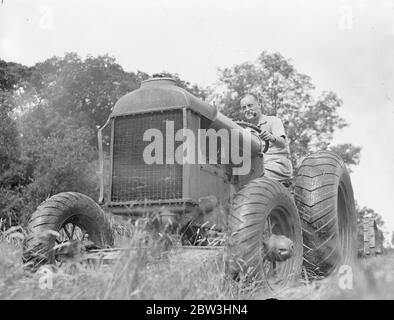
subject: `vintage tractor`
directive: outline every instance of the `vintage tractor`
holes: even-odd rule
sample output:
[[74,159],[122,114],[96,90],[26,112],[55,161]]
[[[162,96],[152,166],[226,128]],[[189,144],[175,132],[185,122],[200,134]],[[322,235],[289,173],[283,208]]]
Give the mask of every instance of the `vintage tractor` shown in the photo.
[[[253,125],[242,122],[237,123],[226,117],[213,106],[200,100],[175,84],[171,78],[153,78],[143,82],[140,88],[120,98],[115,105],[106,125],[110,126],[110,171],[105,175],[102,136],[103,128],[99,130],[99,151],[101,179],[99,204],[85,195],[73,192],[56,194],[41,204],[31,217],[24,249],[24,259],[35,264],[52,263],[58,258],[54,247],[70,239],[89,239],[95,249],[103,249],[113,246],[113,236],[109,222],[100,205],[104,205],[113,215],[136,218],[158,211],[163,223],[173,225],[185,235],[196,236],[194,231],[206,228],[220,232],[226,232],[228,236],[225,248],[229,258],[228,271],[235,279],[243,272],[265,278],[272,286],[280,287],[287,286],[301,275],[302,265],[315,274],[328,275],[340,265],[350,263],[356,255],[356,220],[353,192],[349,176],[343,161],[337,154],[327,151],[312,154],[304,159],[290,186],[264,177],[263,153],[269,144],[261,140]],[[250,168],[241,171],[240,157],[250,162]],[[202,136],[201,132],[217,134],[216,139],[208,136]],[[196,144],[197,137],[203,137],[200,142]]]

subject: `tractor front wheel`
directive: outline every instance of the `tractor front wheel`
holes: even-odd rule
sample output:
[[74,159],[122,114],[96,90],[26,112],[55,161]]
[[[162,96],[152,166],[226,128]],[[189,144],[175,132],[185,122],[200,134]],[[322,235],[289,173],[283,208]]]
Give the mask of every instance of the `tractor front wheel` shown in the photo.
[[63,192],[55,195],[43,202],[31,216],[27,229],[28,233],[25,239],[23,249],[23,260],[27,263],[34,269],[43,264],[51,264],[61,260],[61,256],[64,255],[64,250],[60,250],[66,246],[78,243],[82,245],[85,244],[94,248],[106,248],[113,245],[113,236],[110,224],[103,210],[89,196],[74,192]]
[[[302,256],[302,240],[301,225],[294,200],[289,191],[279,182],[264,177],[253,180],[235,195],[232,204],[231,212],[229,218],[230,237],[228,246],[230,255],[227,268],[232,278],[239,278],[244,274],[247,278],[251,278],[253,282],[261,281],[262,287],[270,291],[276,292],[289,286],[301,276]],[[267,243],[276,237],[280,241],[284,239],[291,243],[291,256],[282,261],[276,261],[267,258]]]

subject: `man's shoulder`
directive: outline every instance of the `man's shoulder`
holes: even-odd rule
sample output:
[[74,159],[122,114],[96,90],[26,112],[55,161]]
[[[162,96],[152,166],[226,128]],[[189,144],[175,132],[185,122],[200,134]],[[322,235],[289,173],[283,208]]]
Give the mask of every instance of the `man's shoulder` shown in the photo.
[[282,121],[279,117],[273,116],[263,116],[260,120],[259,124],[267,124],[278,123],[282,123]]
[[286,136],[284,127],[283,123],[281,119],[275,116],[265,116],[263,122],[260,127],[271,132],[273,134],[277,136]]
[[278,121],[282,122],[282,121],[279,117],[275,116],[268,116],[271,120],[272,121]]

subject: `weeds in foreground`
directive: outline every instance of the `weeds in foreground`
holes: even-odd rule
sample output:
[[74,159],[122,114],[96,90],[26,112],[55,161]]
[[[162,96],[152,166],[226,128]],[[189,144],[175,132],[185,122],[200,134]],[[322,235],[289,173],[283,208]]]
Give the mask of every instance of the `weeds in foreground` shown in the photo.
[[18,227],[0,233],[0,299],[193,299],[261,299],[271,297],[283,299],[394,299],[394,254],[390,253],[384,256],[361,260],[358,266],[353,269],[353,290],[341,290],[338,285],[338,275],[322,280],[317,280],[310,276],[301,279],[297,286],[275,295],[264,292],[254,283],[240,281],[235,282],[225,276],[224,268],[226,259],[223,253],[213,250],[174,250],[168,245],[168,241],[173,242],[180,239],[168,237],[165,233],[159,234],[147,231],[143,221],[136,223],[125,221],[115,226],[116,244],[123,249],[113,261],[95,261],[72,259],[59,267],[45,266],[35,273],[27,272],[21,261],[21,254],[24,230]]

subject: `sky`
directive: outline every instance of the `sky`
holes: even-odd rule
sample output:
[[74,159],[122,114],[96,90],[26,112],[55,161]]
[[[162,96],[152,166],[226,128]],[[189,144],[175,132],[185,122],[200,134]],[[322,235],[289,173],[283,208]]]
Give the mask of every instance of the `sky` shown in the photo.
[[213,85],[217,80],[217,69],[248,61],[253,63],[262,51],[277,52],[292,60],[298,71],[310,75],[318,91],[335,91],[344,102],[339,114],[351,125],[336,133],[333,143],[350,143],[362,147],[361,160],[351,176],[356,200],[362,206],[368,206],[383,216],[387,231],[394,231],[394,211],[390,203],[394,196],[394,0],[201,0],[106,0],[3,0],[0,10],[0,58],[29,65],[66,52],[77,52],[80,56],[104,54],[113,55],[126,71],[143,71],[151,74],[165,70],[179,75],[183,79],[202,86]]

